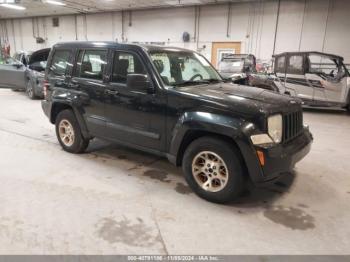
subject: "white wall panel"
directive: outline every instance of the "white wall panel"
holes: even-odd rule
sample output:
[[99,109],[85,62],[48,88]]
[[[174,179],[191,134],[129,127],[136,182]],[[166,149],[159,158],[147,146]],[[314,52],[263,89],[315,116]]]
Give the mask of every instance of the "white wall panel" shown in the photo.
[[231,16],[231,20],[230,39],[233,41],[240,41],[245,40],[245,39],[247,35],[247,27],[249,19],[249,11],[252,5],[251,3],[233,3],[232,6]]
[[111,13],[101,13],[88,15],[86,16],[87,28],[87,32],[88,40],[93,40],[106,41],[110,41],[114,39],[112,39],[113,33],[113,28],[112,30],[113,24],[112,25],[113,17],[113,13],[109,12]]
[[288,51],[296,51],[299,49],[299,45],[301,33],[302,25],[302,20],[304,8],[304,0],[294,0],[292,1],[281,1],[279,21],[277,33],[276,44],[276,48],[275,53],[278,53]]
[[[330,0],[330,10],[326,27],[328,0],[306,0],[306,7],[305,0],[282,0],[276,42],[276,53],[285,51],[306,50],[314,50],[321,51],[324,45],[324,51],[344,56],[350,63],[350,36],[349,32],[350,24],[350,0]],[[272,54],[278,6],[278,0],[269,0],[240,3],[232,3],[231,16],[231,24],[228,37],[227,34],[228,4],[201,6],[199,28],[199,40],[198,47],[205,56],[210,58],[212,42],[221,41],[240,41],[242,45],[242,52],[250,52],[262,59],[270,59]],[[122,12],[109,12],[93,14],[77,16],[77,35],[75,31],[75,19],[73,15],[60,17],[60,27],[52,27],[52,17],[39,18],[39,34],[46,39],[46,44],[36,44],[32,31],[32,19],[14,19],[14,39],[10,20],[7,20],[8,33],[13,53],[17,49],[33,50],[46,47],[62,41],[75,41],[77,36],[78,40],[122,40]],[[124,34],[129,42],[164,42],[168,45],[197,49],[197,44],[194,40],[195,20],[195,7],[182,7],[175,8],[132,11],[131,25],[129,25],[129,11],[124,12]],[[183,43],[182,36],[184,31],[190,32],[191,38],[191,43]]]
[[325,47],[325,52],[336,53],[346,57],[348,63],[350,63],[350,1],[346,0],[336,0],[331,2],[329,18],[328,19],[328,23],[326,35],[326,39],[324,47]]
[[[200,16],[199,31],[200,35],[199,39],[203,42],[226,41],[231,40],[227,36],[227,25],[228,5],[218,5],[216,6],[207,6],[201,7]],[[242,31],[242,28],[238,29]]]
[[28,18],[29,19],[25,19],[21,20],[22,34],[23,32],[22,38],[24,45],[24,49],[27,50],[34,50],[42,48],[42,46],[36,43],[35,39],[33,35],[33,20]]
[[74,16],[62,16],[64,17],[59,17],[59,27],[53,27],[52,20],[52,19],[48,17],[45,21],[47,30],[47,39],[46,46],[48,47],[58,42],[71,41],[76,39],[75,26],[75,20]]
[[258,47],[256,53],[255,51],[256,56],[264,60],[268,60],[271,59],[271,55],[273,50],[274,39],[276,23],[277,15],[278,5],[276,1],[272,1],[268,2],[264,2],[263,6],[262,15],[263,18],[262,21],[258,43],[259,43]]
[[193,38],[194,30],[194,19],[195,15],[193,7],[188,8],[181,8],[156,10],[138,11],[132,11],[132,25],[129,27],[129,12],[126,12],[124,28],[129,42],[135,42],[133,41],[141,42],[163,42],[182,43],[182,35],[186,30]]
[[322,50],[324,34],[325,34],[328,6],[329,0],[308,0],[306,6],[304,22],[302,34],[302,38],[300,51],[309,50],[316,50],[320,51]]

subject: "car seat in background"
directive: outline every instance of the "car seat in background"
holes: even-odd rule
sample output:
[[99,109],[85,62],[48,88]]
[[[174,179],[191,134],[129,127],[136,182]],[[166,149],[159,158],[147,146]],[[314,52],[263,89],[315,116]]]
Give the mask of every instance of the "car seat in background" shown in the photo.
[[158,72],[161,76],[162,79],[165,84],[169,85],[169,81],[167,77],[162,75],[161,75],[164,70],[164,64],[162,60],[153,60],[153,62]]
[[92,66],[91,62],[87,61],[83,61],[81,65],[81,77],[85,77],[90,78],[92,77]]
[[121,82],[126,83],[128,71],[129,65],[129,60],[127,59],[121,59],[119,60],[115,60],[113,74],[113,80],[117,82]]

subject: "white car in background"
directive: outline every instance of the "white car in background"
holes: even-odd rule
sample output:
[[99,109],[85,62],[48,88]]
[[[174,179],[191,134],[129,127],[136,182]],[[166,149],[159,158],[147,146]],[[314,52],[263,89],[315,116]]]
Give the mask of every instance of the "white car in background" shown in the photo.
[[343,62],[343,57],[335,55],[318,52],[286,52],[274,56],[274,73],[269,77],[274,83],[280,93],[287,94],[301,99],[305,105],[315,107],[333,107],[350,109],[350,77],[348,70]]

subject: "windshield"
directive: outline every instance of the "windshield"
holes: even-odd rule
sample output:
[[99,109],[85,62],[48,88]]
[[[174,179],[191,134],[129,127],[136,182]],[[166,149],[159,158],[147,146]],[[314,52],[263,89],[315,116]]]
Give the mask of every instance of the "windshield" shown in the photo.
[[155,66],[163,81],[167,85],[176,86],[188,84],[195,84],[208,83],[216,81],[222,81],[222,78],[220,76],[207,60],[202,56],[194,52],[161,50],[151,51],[150,54],[152,60]]
[[50,49],[46,49],[44,50],[40,50],[36,52],[33,53],[29,62],[30,63],[29,68],[40,72],[45,71],[46,66],[48,57],[49,55]]
[[41,72],[45,71],[47,63],[47,61],[36,61],[32,63],[31,63],[29,67],[31,69],[36,71]]
[[235,73],[242,72],[243,70],[244,64],[244,60],[231,59],[229,60],[224,60],[220,62],[219,63],[219,72],[222,73]]

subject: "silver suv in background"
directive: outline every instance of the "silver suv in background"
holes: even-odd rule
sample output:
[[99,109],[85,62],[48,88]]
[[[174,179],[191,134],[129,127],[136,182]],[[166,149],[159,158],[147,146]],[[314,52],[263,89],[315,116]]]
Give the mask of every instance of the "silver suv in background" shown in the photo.
[[218,70],[222,77],[227,80],[231,81],[236,84],[251,86],[257,87],[273,91],[278,91],[278,89],[269,75],[267,73],[269,67],[270,69],[270,64],[264,63],[259,63],[258,66],[260,70],[257,70],[257,61],[256,57],[252,54],[231,54],[222,58],[219,64]]
[[0,59],[0,87],[6,88],[10,88],[14,90],[19,90],[23,89],[24,91],[25,83],[25,76],[27,67],[22,63],[14,58],[6,55],[2,55]]
[[46,67],[46,63],[50,51],[50,47],[46,49],[42,49],[32,53],[27,53],[23,52],[17,53],[13,57],[5,56],[0,59],[0,87],[10,88],[15,91],[26,91],[30,99],[43,98],[43,88],[44,72]]
[[23,65],[28,66],[30,57],[31,56],[33,52],[31,51],[20,51],[16,52],[13,56],[13,60],[14,59],[22,63]]

